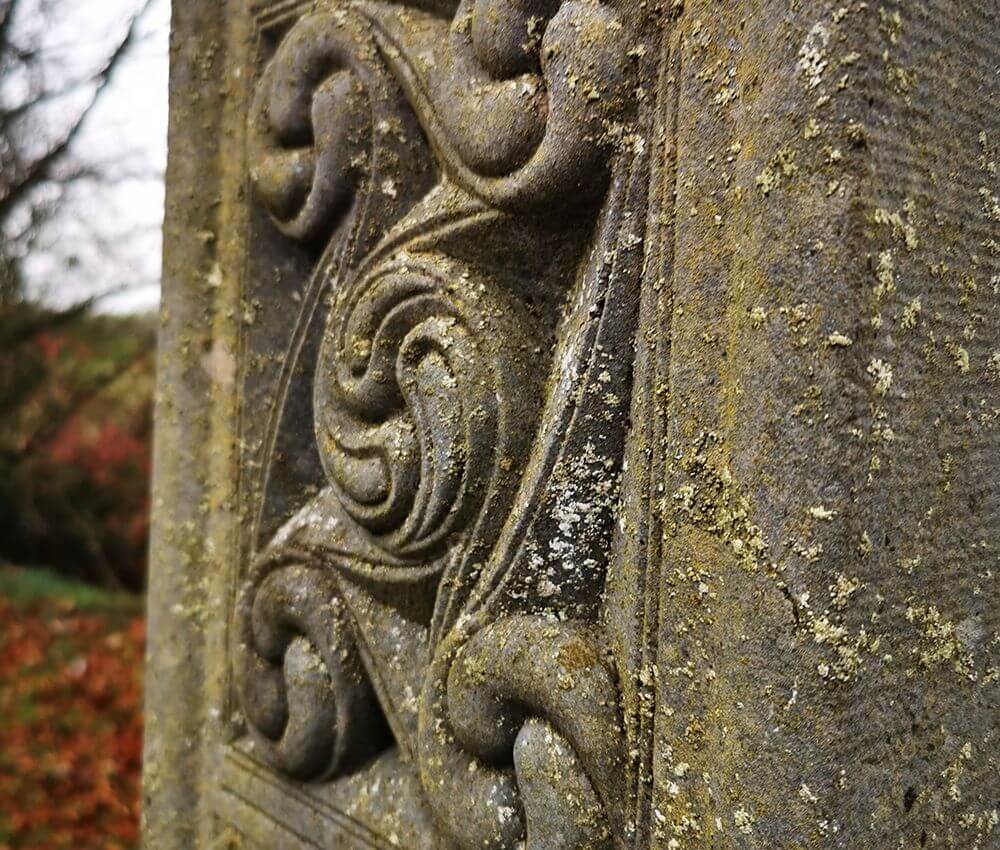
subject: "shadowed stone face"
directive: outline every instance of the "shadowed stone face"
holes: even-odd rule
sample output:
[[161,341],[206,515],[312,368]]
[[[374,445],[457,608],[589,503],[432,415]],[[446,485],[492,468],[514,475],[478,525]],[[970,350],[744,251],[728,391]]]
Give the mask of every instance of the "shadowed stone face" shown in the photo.
[[[423,850],[945,847],[987,849],[1000,841],[997,748],[1000,624],[997,601],[1000,217],[997,213],[997,79],[982,70],[1000,41],[999,17],[945,4],[641,2],[637,0],[416,0],[408,2],[254,2],[247,13],[178,12],[159,430],[147,769],[149,847],[408,848]],[[207,351],[239,365],[225,385],[186,361]]]

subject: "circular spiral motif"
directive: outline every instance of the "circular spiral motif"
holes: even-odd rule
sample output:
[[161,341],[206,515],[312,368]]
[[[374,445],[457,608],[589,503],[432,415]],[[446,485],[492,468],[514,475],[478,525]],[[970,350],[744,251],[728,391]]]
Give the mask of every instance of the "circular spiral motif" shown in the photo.
[[242,706],[258,754],[275,769],[302,780],[322,779],[352,769],[374,754],[387,737],[375,694],[365,676],[334,581],[319,569],[286,557],[266,562],[245,586],[237,605],[238,629],[234,668]]
[[317,437],[326,471],[349,515],[389,554],[405,561],[433,556],[467,525],[482,501],[494,469],[498,437],[499,400],[503,395],[493,350],[500,341],[490,341],[483,317],[484,288],[469,285],[470,271],[443,256],[404,256],[393,259],[365,279],[352,304],[333,312],[345,318],[329,327],[320,356],[315,393]]

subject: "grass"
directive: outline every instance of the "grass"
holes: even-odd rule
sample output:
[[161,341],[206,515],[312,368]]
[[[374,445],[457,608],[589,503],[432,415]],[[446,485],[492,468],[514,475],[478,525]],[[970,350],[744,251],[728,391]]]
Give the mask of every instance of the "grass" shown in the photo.
[[46,600],[56,599],[65,601],[82,611],[119,612],[125,614],[140,614],[143,608],[142,598],[128,593],[108,591],[67,578],[45,568],[22,568],[11,566],[0,566],[0,597],[12,605],[18,607]]

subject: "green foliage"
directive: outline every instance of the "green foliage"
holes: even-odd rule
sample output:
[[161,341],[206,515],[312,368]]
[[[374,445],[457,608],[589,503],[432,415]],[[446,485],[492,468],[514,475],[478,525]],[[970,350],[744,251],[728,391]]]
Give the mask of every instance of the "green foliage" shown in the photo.
[[0,568],[0,596],[13,606],[18,607],[50,599],[67,600],[79,611],[120,611],[136,614],[142,605],[136,595],[111,592],[66,577],[48,569],[38,568],[30,569]]

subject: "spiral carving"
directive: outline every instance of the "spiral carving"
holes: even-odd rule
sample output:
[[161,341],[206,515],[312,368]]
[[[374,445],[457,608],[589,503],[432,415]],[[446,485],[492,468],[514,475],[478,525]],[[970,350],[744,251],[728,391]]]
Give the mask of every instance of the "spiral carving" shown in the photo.
[[284,234],[301,240],[320,236],[339,207],[343,206],[360,174],[352,164],[361,152],[360,139],[367,135],[367,97],[355,72],[351,69],[352,61],[328,15],[315,14],[302,18],[282,42],[258,86],[251,113],[249,138],[254,166],[250,173],[258,195]]
[[500,423],[511,419],[517,389],[513,367],[503,352],[518,349],[525,332],[493,287],[476,285],[476,273],[445,256],[401,253],[368,275],[350,303],[333,313],[344,318],[329,328],[321,353],[315,388],[317,438],[325,468],[346,510],[389,556],[418,565],[441,551],[456,534],[467,528],[479,509],[502,460],[504,450],[522,439]]
[[248,122],[248,151],[251,164],[250,176],[257,196],[285,236],[310,242],[331,236],[344,219],[363,180],[391,180],[402,188],[378,196],[376,206],[384,208],[387,221],[429,185],[429,170],[422,160],[419,127],[396,81],[378,59],[365,21],[356,14],[341,11],[315,11],[300,18],[281,42],[257,86]]
[[385,725],[374,693],[365,675],[353,640],[348,619],[333,579],[319,568],[300,561],[293,552],[266,559],[243,589],[237,608],[238,632],[234,655],[234,671],[243,709],[258,755],[275,769],[302,780],[322,779],[351,770],[376,752],[386,739]]
[[561,850],[566,847],[610,850],[613,835],[623,833],[614,801],[621,795],[623,765],[617,687],[601,656],[597,638],[587,626],[519,615],[490,624],[464,642],[455,634],[442,645],[428,674],[422,698],[419,747],[422,782],[443,827],[462,850],[512,850],[526,840],[525,850]]
[[612,4],[582,0],[461,0],[448,29],[410,32],[405,19],[373,8],[367,12],[380,28],[387,62],[399,75],[450,177],[474,195],[501,209],[530,210],[572,196],[576,202],[601,196],[606,185],[608,162],[633,106],[631,55],[636,55],[632,22]]

